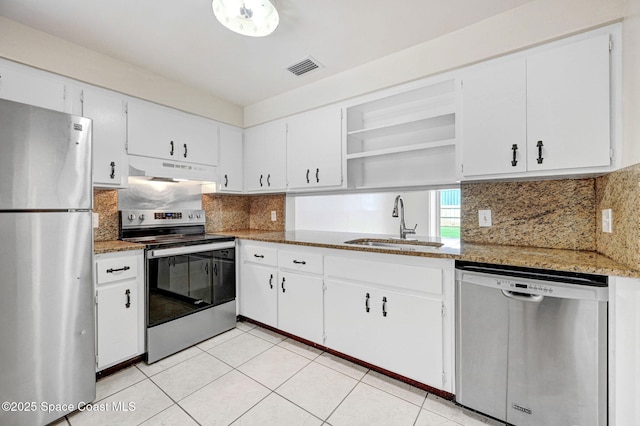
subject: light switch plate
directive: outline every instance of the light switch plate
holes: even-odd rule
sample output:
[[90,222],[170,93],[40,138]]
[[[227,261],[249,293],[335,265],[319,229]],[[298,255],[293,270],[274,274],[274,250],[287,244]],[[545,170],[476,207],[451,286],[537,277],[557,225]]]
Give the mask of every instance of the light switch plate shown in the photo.
[[277,215],[276,211],[271,211],[271,221],[274,222],[277,220]]
[[612,209],[603,209],[602,212],[602,232],[608,233],[612,233]]
[[478,212],[479,226],[482,227],[491,227],[492,223],[491,210],[479,210]]

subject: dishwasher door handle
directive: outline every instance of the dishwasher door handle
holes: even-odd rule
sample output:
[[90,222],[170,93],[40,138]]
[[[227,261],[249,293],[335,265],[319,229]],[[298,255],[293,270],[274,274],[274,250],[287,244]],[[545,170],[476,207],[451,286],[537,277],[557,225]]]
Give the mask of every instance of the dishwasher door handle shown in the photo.
[[540,295],[524,293],[517,292],[513,292],[508,290],[502,290],[503,295],[509,298],[520,301],[537,303],[541,302],[544,298],[544,296]]

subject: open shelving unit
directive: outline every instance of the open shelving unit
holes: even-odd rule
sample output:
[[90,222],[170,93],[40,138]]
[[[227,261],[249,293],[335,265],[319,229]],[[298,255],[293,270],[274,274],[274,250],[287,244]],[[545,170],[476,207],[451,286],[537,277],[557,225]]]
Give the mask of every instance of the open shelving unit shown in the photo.
[[455,80],[449,79],[355,105],[347,108],[346,138],[346,152],[348,187],[354,189],[434,185],[454,182],[456,178],[455,174],[456,154],[456,123],[457,109]]

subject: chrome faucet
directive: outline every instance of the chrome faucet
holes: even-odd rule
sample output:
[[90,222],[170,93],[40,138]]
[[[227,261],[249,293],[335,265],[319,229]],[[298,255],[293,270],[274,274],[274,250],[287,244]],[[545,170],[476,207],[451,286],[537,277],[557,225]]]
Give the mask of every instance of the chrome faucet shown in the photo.
[[395,199],[394,206],[392,214],[392,217],[398,217],[398,204],[400,204],[400,239],[406,239],[407,234],[416,234],[417,223],[414,228],[407,228],[405,224],[404,211],[404,202],[399,194]]

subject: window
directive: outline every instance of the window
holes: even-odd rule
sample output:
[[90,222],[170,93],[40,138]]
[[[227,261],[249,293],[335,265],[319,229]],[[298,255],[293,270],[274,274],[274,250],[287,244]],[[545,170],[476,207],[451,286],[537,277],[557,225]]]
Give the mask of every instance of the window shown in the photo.
[[441,190],[439,191],[440,231],[440,236],[444,238],[460,238],[460,208],[461,204],[460,199],[460,189],[451,189],[449,190]]

